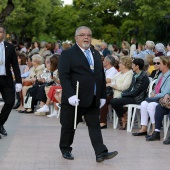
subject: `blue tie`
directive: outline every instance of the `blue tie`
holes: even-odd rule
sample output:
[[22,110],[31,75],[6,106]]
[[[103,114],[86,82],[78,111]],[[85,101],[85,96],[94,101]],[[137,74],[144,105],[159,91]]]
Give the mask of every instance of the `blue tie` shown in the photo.
[[90,51],[88,50],[83,51],[85,52],[85,55],[87,59],[90,66],[90,68],[94,73],[94,68],[91,57],[90,56]]
[[[90,55],[90,51],[88,50],[83,51],[85,52],[85,55],[87,59],[90,66],[90,68],[94,73],[94,66]],[[94,95],[96,95],[96,82],[94,85]]]
[[3,56],[4,48],[3,50],[3,45],[4,44],[0,43],[0,75],[5,75],[5,65]]

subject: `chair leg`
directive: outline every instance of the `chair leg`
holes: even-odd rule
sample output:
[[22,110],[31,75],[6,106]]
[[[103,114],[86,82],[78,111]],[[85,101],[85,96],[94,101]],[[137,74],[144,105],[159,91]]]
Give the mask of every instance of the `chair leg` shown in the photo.
[[114,109],[113,112],[113,129],[116,129],[118,125],[118,118],[116,113]]
[[165,140],[168,132],[168,131],[170,123],[169,119],[167,115],[165,115],[164,118],[163,128],[164,130],[164,138]]
[[127,126],[127,132],[130,132],[130,127],[132,114],[132,107],[130,106],[128,106],[128,110],[127,115],[128,113]]
[[151,125],[151,121],[149,120],[147,131],[147,133],[149,133]]
[[132,119],[130,127],[130,131],[128,132],[131,132],[134,124],[135,114],[136,116],[136,108],[135,106],[132,114]]

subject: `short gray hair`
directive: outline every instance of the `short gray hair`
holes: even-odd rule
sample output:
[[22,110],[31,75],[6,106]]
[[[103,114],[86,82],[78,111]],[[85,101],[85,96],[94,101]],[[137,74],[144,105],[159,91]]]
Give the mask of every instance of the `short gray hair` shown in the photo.
[[153,60],[154,63],[157,59],[158,60],[160,61],[160,57],[154,57]]
[[102,46],[103,44],[105,47],[109,47],[108,46],[106,42],[102,42]]
[[91,33],[92,36],[92,32],[90,28],[86,26],[81,26],[77,28],[75,32],[75,36],[77,36],[78,35],[80,30],[83,29],[89,29]]
[[43,65],[43,60],[42,56],[38,54],[34,54],[32,57],[32,61],[35,61],[41,65],[42,63]]
[[115,60],[115,58],[113,56],[109,55],[105,57],[106,60],[113,66],[114,66]]

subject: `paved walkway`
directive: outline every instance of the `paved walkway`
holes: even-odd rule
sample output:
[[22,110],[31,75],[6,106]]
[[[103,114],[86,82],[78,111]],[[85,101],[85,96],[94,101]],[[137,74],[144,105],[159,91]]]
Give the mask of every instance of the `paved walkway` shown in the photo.
[[73,146],[73,154],[76,160],[70,161],[62,158],[58,145],[59,144],[60,128],[59,120],[55,118],[48,118],[44,116],[35,116],[32,114],[20,114],[13,110],[5,127],[9,136],[0,138],[0,170],[161,170],[169,170],[170,146],[166,146],[162,144],[162,140],[154,142],[146,142],[143,137],[135,137],[125,131],[115,130],[112,129],[111,122],[109,128],[102,130],[104,141],[110,152],[116,150],[120,153],[114,159],[108,160],[101,163],[96,163],[94,152],[89,139],[87,128],[85,124],[79,124],[78,129],[77,129]]

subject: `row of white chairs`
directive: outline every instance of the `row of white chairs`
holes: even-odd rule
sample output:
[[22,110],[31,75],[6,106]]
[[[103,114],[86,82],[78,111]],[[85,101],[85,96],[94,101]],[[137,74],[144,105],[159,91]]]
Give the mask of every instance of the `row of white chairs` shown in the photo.
[[[135,117],[137,117],[138,127],[140,128],[141,124],[140,126],[140,105],[136,104],[130,104],[123,106],[128,108],[127,116],[128,114],[127,121],[127,132],[131,132],[134,125]],[[167,114],[166,116],[165,114],[163,123],[164,135],[164,139],[166,138],[170,124],[170,122]],[[113,112],[113,128],[116,129],[118,125],[118,118],[116,113],[114,109]],[[149,87],[148,94],[148,96],[149,98],[152,91],[153,87],[156,81],[157,80],[154,80],[150,82]],[[148,127],[147,131],[149,132],[151,126],[151,122],[149,120]]]

